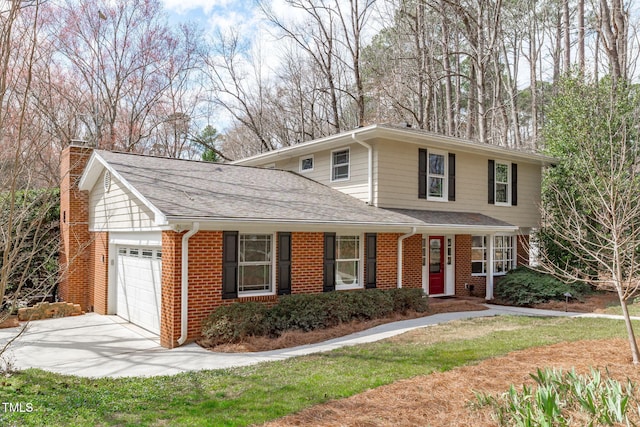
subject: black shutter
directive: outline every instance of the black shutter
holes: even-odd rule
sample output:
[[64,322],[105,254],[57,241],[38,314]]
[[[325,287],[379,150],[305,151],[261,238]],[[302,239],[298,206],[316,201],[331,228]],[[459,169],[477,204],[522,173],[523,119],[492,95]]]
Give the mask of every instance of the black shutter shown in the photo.
[[419,193],[418,197],[423,199],[427,199],[427,149],[419,149],[419,181],[418,185],[419,189]]
[[278,295],[286,295],[291,294],[291,232],[282,232],[278,234]]
[[495,160],[489,160],[488,163],[488,204],[495,204]]
[[223,231],[223,260],[222,283],[222,299],[230,299],[237,298],[238,294],[237,286],[238,268],[238,231]]
[[324,238],[324,262],[323,285],[323,292],[335,291],[335,263],[336,241],[336,237],[335,233],[325,233]]
[[377,233],[365,233],[366,249],[366,279],[365,286],[367,289],[376,288],[376,270],[377,248]]
[[456,160],[455,154],[449,152],[448,157],[448,201],[455,201],[456,196],[455,181],[456,168],[456,164],[455,160]]
[[517,164],[513,163],[512,162],[511,181],[511,205],[513,206],[517,206]]

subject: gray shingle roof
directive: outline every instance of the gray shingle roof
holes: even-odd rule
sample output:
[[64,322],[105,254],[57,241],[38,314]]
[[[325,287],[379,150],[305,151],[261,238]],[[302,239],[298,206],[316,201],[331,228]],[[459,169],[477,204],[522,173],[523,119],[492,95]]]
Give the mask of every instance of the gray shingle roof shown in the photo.
[[209,220],[223,219],[308,222],[317,223],[400,225],[416,226],[420,224],[415,219],[398,213],[369,206],[363,202],[341,192],[291,172],[279,170],[173,159],[103,151],[96,151],[113,169],[168,218],[176,220],[183,218]]
[[444,211],[418,210],[406,209],[387,209],[387,210],[410,217],[420,221],[426,225],[462,226],[497,227],[516,227],[511,224],[479,213],[458,212]]

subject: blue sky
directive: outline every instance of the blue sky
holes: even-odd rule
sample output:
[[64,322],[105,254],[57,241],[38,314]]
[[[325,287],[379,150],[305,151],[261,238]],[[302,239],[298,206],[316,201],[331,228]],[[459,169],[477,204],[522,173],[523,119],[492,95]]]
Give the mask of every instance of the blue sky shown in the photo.
[[210,31],[218,28],[222,29],[235,28],[255,25],[259,19],[257,15],[257,9],[254,0],[161,0],[172,21],[179,22],[196,22],[207,31]]

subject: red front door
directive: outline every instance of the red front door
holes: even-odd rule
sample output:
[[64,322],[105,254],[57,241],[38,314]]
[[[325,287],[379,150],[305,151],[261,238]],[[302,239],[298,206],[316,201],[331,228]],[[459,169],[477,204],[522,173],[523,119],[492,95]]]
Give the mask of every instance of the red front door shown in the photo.
[[444,240],[444,236],[430,236],[428,248],[429,250],[429,295],[439,294],[443,294],[445,289],[444,272],[444,258],[443,254]]

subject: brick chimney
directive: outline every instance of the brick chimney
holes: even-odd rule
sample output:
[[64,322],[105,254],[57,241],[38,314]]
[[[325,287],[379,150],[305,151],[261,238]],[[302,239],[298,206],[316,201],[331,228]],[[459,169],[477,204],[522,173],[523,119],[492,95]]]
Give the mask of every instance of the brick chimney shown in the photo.
[[92,152],[92,148],[74,141],[61,154],[60,171],[61,175],[60,190],[60,215],[61,245],[59,258],[61,270],[60,281],[58,287],[58,298],[66,302],[79,303],[84,311],[89,311],[93,299],[91,294],[93,290],[90,286],[90,248],[91,238],[88,227],[89,215],[89,197],[88,192],[78,190],[78,184],[81,176]]

